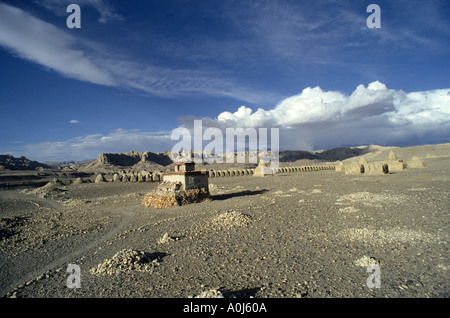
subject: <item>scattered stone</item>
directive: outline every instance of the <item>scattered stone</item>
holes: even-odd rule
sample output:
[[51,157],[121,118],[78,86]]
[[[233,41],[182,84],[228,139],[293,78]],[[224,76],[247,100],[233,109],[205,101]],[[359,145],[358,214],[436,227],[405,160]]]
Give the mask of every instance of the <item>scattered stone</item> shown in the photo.
[[350,206],[347,207],[338,209],[340,210],[338,211],[340,212],[351,213],[355,213],[360,211],[360,210],[354,207]]
[[220,290],[216,289],[210,289],[212,290],[205,291],[201,293],[201,294],[194,297],[195,298],[225,298],[223,294]]
[[148,254],[143,251],[139,251],[130,249],[124,249],[115,254],[111,259],[105,259],[103,263],[99,264],[95,267],[90,269],[90,273],[97,275],[117,275],[126,272],[138,271],[139,272],[152,272],[156,266],[159,266],[159,258],[151,258]]
[[221,191],[220,187],[214,184],[211,184],[211,182],[208,186],[209,192],[212,193],[217,193]]
[[352,241],[360,241],[365,243],[388,244],[403,244],[407,243],[413,245],[423,242],[428,243],[434,243],[439,241],[439,238],[425,232],[399,228],[387,229],[355,228],[353,229],[349,229],[342,231],[339,235],[340,237],[348,239]]
[[372,193],[365,191],[361,191],[363,192],[358,192],[344,195],[337,199],[337,204],[342,204],[343,202],[352,203],[356,203],[361,204],[366,206],[375,207],[381,208],[385,203],[392,203],[401,204],[405,202],[409,199],[407,195],[395,194],[382,194]]
[[250,215],[235,211],[226,211],[211,219],[211,224],[214,228],[221,229],[226,229],[235,227],[239,227],[246,226],[252,221],[252,217]]
[[169,233],[165,233],[162,238],[158,239],[158,243],[160,244],[164,244],[169,242],[173,240],[168,234]]
[[373,257],[371,257],[364,255],[364,256],[354,262],[355,265],[361,267],[367,267],[370,265],[380,265],[380,261]]

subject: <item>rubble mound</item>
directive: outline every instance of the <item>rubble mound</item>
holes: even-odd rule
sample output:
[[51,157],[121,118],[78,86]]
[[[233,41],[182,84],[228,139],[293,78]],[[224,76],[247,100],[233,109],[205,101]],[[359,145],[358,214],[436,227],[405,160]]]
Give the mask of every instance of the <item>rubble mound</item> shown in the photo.
[[221,229],[227,228],[247,226],[252,220],[251,216],[240,212],[234,211],[226,211],[211,219],[211,224],[214,228]]
[[201,188],[186,190],[181,190],[181,184],[177,182],[162,182],[158,185],[158,189],[145,195],[142,204],[147,207],[160,208],[169,208],[169,207],[201,202],[209,198],[210,196],[209,190],[206,188]]
[[95,267],[90,269],[90,273],[97,275],[116,275],[120,274],[124,272],[136,271],[143,272],[152,272],[156,266],[159,266],[159,257],[153,257],[143,251],[134,250],[130,249],[124,249],[115,254],[111,259],[105,259],[103,263],[99,264]]
[[56,183],[52,181],[41,187],[35,189],[28,192],[28,194],[34,195],[40,198],[56,199],[60,199],[64,194],[65,191],[57,187]]

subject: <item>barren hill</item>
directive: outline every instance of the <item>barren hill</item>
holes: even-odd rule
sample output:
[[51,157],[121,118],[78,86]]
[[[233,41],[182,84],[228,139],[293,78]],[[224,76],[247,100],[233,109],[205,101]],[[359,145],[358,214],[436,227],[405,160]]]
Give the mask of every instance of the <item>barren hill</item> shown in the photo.
[[370,153],[376,153],[384,150],[394,148],[392,147],[384,147],[376,145],[368,145],[370,146],[346,147],[339,147],[327,150],[322,150],[313,152],[314,155],[322,159],[330,161],[344,160],[350,158],[359,156]]
[[102,153],[96,160],[81,167],[80,170],[89,171],[94,171],[116,169],[150,170],[161,169],[173,163],[168,153],[153,153],[149,151],[143,152],[131,151],[126,153]]
[[404,161],[409,160],[414,156],[418,157],[422,159],[429,159],[448,158],[450,153],[450,143],[443,143],[445,144],[427,145],[404,147],[386,147],[372,148],[377,151],[371,151],[366,153],[362,153],[357,156],[347,158],[344,162],[358,162],[363,155],[369,162],[381,161],[387,159],[391,150],[392,150],[399,159]]
[[0,155],[0,170],[6,169],[13,170],[35,170],[39,168],[45,169],[49,169],[50,167],[48,165],[40,163],[39,162],[30,160],[23,156],[19,158],[16,158],[10,155]]
[[[0,170],[4,169],[17,170],[26,170],[47,169],[69,171],[78,171],[91,173],[96,172],[111,172],[115,170],[126,170],[169,171],[173,169],[171,155],[170,151],[154,153],[149,151],[142,152],[134,151],[130,151],[125,153],[103,153],[95,160],[38,163],[37,161],[32,161],[24,157],[16,158],[10,155],[0,155]],[[318,164],[326,162],[344,161],[358,161],[361,156],[365,156],[368,160],[382,159],[386,159],[390,150],[398,151],[400,156],[411,157],[409,152],[414,151],[424,152],[422,157],[429,156],[442,156],[441,152],[446,150],[450,144],[443,144],[439,145],[432,145],[402,148],[398,147],[386,147],[374,145],[351,147],[341,147],[325,150],[314,151],[294,150],[283,150],[279,152],[279,158],[281,166],[299,165]],[[220,163],[214,163],[209,165],[206,163],[198,165],[200,169],[219,169],[224,165]],[[235,164],[227,162],[225,153],[223,161],[229,167],[240,166],[244,165],[248,168],[257,164]],[[236,159],[237,153],[234,154]]]

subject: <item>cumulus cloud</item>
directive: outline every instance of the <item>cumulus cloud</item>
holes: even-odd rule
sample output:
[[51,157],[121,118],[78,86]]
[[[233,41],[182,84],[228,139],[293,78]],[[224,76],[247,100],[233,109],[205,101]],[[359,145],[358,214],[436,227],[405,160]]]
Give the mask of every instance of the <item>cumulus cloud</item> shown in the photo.
[[[286,149],[320,149],[345,145],[378,144],[387,144],[408,145],[416,143],[448,142],[450,134],[450,89],[442,89],[407,93],[401,90],[388,89],[385,84],[375,81],[366,86],[360,85],[349,95],[336,91],[324,91],[320,87],[306,88],[299,94],[285,99],[272,109],[266,110],[260,108],[255,111],[248,107],[242,105],[236,112],[222,112],[216,119],[204,118],[204,122],[208,125],[222,128],[227,127],[280,127],[280,145]],[[187,119],[184,124],[189,125]]]

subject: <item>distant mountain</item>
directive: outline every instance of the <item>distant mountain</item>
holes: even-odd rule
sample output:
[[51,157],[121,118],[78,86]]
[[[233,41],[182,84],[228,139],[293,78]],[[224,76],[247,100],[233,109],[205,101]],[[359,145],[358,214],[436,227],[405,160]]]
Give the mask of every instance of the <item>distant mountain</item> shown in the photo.
[[[55,162],[49,162],[41,163],[29,160],[25,157],[15,158],[9,155],[0,155],[0,169],[23,170],[34,170],[38,168],[68,171],[78,170],[82,171],[91,172],[107,171],[124,169],[129,170],[149,170],[147,171],[159,170],[163,171],[171,170],[173,163],[170,152],[163,152],[155,153],[148,151],[144,152],[132,151],[124,153],[103,153],[95,160]],[[340,147],[327,150],[314,151],[292,150],[284,150],[279,152],[279,159],[281,163],[293,164],[297,161],[308,160],[319,162],[327,162],[340,161],[367,154],[375,154],[393,147],[385,147],[374,145],[369,146],[347,147]],[[223,162],[226,162],[225,157],[225,153]],[[204,166],[199,163],[199,167]]]
[[327,150],[314,151],[290,150],[280,151],[279,156],[280,162],[292,162],[305,159],[311,160],[326,161],[339,161],[354,157],[360,156],[365,154],[378,152],[387,148],[385,147],[374,145],[368,145],[370,146],[346,147],[340,147]]
[[90,159],[92,160],[72,161],[60,161],[62,162],[56,161],[47,161],[43,163],[51,167],[52,169],[57,170],[76,170],[82,166],[83,166],[96,160]]
[[40,168],[43,169],[50,169],[50,166],[47,165],[39,162],[30,160],[23,156],[19,158],[16,158],[10,155],[0,155],[0,170],[6,169],[13,170],[35,170]]
[[82,170],[99,170],[122,169],[145,170],[161,169],[172,164],[173,162],[169,156],[169,152],[155,153],[149,151],[143,152],[132,151],[125,153],[103,153],[95,160],[79,168]]
[[314,160],[321,160],[322,158],[308,151],[296,150],[285,150],[279,152],[279,161],[282,162],[293,162],[299,160],[305,159]]
[[312,153],[319,158],[329,161],[339,161],[359,156],[370,153],[374,153],[379,152],[388,148],[376,145],[368,145],[370,146],[346,147],[340,147],[327,150],[316,151]]
[[[166,152],[154,153],[149,151],[143,152],[132,151],[125,153],[102,153],[97,159],[82,166],[79,170],[88,171],[107,171],[124,169],[137,170],[171,170],[172,161],[170,152]],[[383,147],[377,146],[364,146],[360,147],[354,147],[350,148],[346,147],[335,148],[329,150],[312,152],[299,150],[284,150],[279,152],[279,158],[280,162],[291,163],[302,160],[308,160],[320,162],[326,162],[342,160],[368,153],[379,151]],[[225,159],[225,153],[223,162],[227,162]],[[199,168],[203,165],[199,163]],[[235,157],[238,155],[235,152]]]

